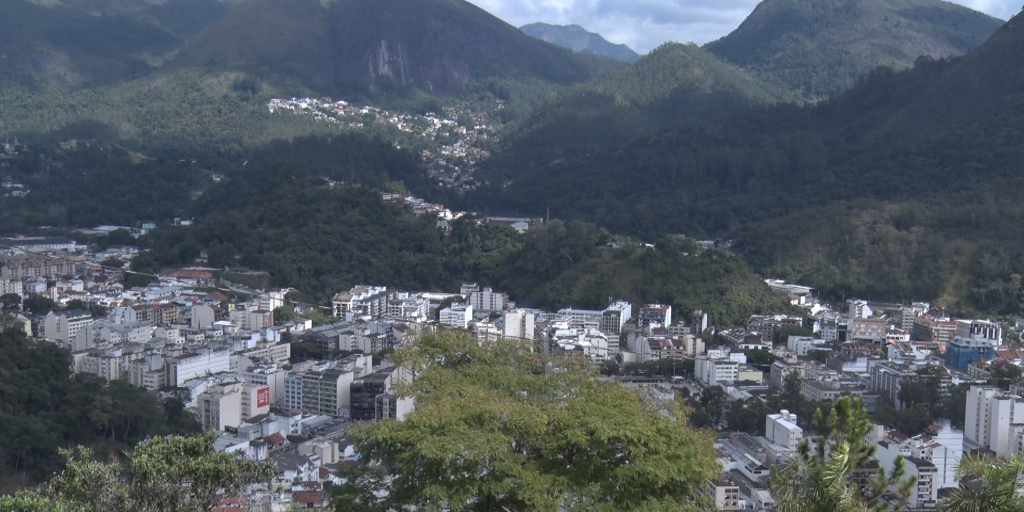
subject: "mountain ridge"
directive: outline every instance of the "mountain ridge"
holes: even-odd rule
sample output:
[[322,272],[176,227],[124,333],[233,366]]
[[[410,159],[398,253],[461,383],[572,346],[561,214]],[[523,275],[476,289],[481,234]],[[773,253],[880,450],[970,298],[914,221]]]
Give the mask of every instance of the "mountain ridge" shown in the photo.
[[556,25],[538,22],[519,27],[520,30],[529,35],[555,45],[581,53],[588,53],[610,57],[630,63],[636,62],[640,55],[624,44],[611,43],[599,34],[591,32],[578,25]]
[[190,41],[180,53],[175,65],[218,66],[267,75],[285,76],[319,91],[378,94],[414,88],[443,96],[460,92],[474,79],[509,76],[535,78],[567,85],[620,65],[610,59],[576,54],[530,37],[465,0],[335,0],[325,6],[317,0],[246,0],[221,21]]
[[809,100],[819,100],[850,88],[858,78],[880,65],[901,69],[911,66],[918,57],[942,58],[962,54],[980,45],[998,29],[1002,21],[960,5],[938,0],[763,0],[734,32],[704,46],[712,53],[772,83],[797,91]]

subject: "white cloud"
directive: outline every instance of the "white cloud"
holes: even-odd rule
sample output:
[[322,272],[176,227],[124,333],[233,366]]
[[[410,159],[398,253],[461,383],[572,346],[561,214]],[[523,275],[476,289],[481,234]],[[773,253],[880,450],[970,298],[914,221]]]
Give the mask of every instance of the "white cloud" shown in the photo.
[[[578,24],[591,31],[599,33],[611,42],[624,43],[640,53],[644,53],[667,41],[692,42],[702,44],[724,36],[736,28],[754,8],[760,0],[468,0],[516,27],[535,22],[558,24]],[[1006,20],[1020,11],[1021,0],[958,0],[958,3]]]

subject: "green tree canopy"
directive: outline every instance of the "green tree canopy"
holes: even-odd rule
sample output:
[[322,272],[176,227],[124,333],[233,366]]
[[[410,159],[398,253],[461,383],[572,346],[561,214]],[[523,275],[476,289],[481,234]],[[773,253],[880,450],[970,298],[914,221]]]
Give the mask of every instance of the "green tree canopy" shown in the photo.
[[688,410],[673,403],[658,404],[625,387],[600,379],[590,363],[575,359],[552,359],[521,343],[505,340],[483,348],[469,335],[447,332],[425,337],[415,347],[399,350],[392,359],[417,375],[412,384],[401,387],[399,394],[416,399],[416,410],[401,422],[382,422],[349,431],[363,462],[335,498],[336,510],[398,510],[413,507],[435,510],[472,511],[656,510],[705,510],[704,485],[719,472],[710,435],[687,426]]
[[36,491],[22,491],[12,496],[0,497],[0,510],[15,512],[203,512],[213,509],[223,496],[235,495],[249,484],[268,483],[277,471],[272,462],[250,460],[238,453],[218,453],[213,450],[216,431],[195,437],[170,436],[148,440],[135,447],[127,464],[96,461],[90,449],[61,450],[61,455],[67,458],[67,467]]

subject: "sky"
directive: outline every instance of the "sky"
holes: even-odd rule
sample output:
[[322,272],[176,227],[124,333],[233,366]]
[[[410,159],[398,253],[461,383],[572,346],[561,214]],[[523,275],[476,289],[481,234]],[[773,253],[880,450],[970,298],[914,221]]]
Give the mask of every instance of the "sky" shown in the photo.
[[[624,43],[640,53],[645,53],[667,41],[704,43],[723,37],[736,28],[754,8],[760,0],[468,0],[516,27],[535,22],[542,22],[562,25],[577,24],[592,32],[597,32],[613,43]],[[955,0],[961,4],[1002,19],[1007,19],[1021,11],[1021,0]]]

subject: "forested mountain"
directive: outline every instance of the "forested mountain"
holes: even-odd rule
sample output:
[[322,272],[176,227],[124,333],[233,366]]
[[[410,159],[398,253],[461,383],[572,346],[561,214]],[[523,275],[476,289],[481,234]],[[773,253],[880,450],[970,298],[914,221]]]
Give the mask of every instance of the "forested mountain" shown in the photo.
[[529,35],[560,47],[569,49],[575,52],[601,55],[632,63],[638,59],[639,55],[625,44],[612,44],[599,34],[589,32],[579,25],[553,25],[545,23],[533,23],[520,27],[520,30]]
[[602,75],[567,89],[528,119],[518,124],[510,135],[509,148],[488,165],[487,178],[498,184],[517,174],[523,167],[544,166],[553,161],[569,160],[617,146],[655,132],[664,127],[702,115],[765,105],[790,97],[780,89],[765,85],[693,44],[667,43],[642,57],[632,66]]
[[57,84],[73,86],[115,82],[135,77],[153,70],[174,55],[187,39],[218,20],[228,12],[230,7],[216,0],[178,0],[157,4],[136,0],[124,0],[120,2],[90,2],[83,0],[66,0],[62,2],[32,2],[25,0],[9,0],[4,2],[0,23],[0,83],[25,82],[32,84],[40,78]]
[[[517,169],[502,182],[467,198],[498,211],[540,215],[549,208],[553,217],[593,221],[616,232],[642,234],[652,241],[669,233],[736,239],[734,247],[758,271],[802,280],[837,298],[854,295],[893,300],[929,299],[967,310],[1019,315],[1024,271],[1024,211],[1015,193],[1024,183],[1018,164],[1024,157],[1024,93],[1003,81],[1019,77],[1020,15],[981,48],[962,58],[936,61],[921,58],[913,70],[878,69],[845,94],[816,106],[785,105],[708,117],[676,127],[619,148],[597,152],[588,157]],[[951,84],[961,84],[964,97],[984,96],[989,105],[964,118],[943,117],[942,129],[924,130],[915,138],[893,129],[905,113],[924,106]],[[990,66],[1008,70],[972,76]],[[1003,99],[984,95],[1002,90]]]
[[953,3],[937,0],[763,0],[735,31],[723,38],[705,45],[709,51],[778,86],[788,88],[811,100],[826,98],[851,87],[859,77],[879,66],[907,68],[921,55],[936,59],[965,53],[979,46],[997,30],[1002,21]]
[[335,0],[326,7],[319,0],[246,0],[220,23],[193,39],[181,52],[175,64],[182,66],[202,66],[246,71],[267,78],[284,78],[323,92],[394,92],[408,87],[443,95],[461,92],[474,78],[499,77],[536,78],[563,84],[584,80],[598,72],[617,67],[616,62],[608,58],[576,54],[530,37],[479,8],[462,0]]

